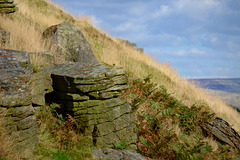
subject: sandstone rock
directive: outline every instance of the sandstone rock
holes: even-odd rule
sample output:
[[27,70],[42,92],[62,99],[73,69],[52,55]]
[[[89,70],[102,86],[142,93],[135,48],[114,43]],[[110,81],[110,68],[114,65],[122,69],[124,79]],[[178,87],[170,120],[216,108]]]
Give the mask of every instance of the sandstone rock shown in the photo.
[[[31,159],[33,156],[33,152],[37,143],[38,139],[37,137],[38,129],[37,121],[35,116],[33,107],[30,104],[29,106],[17,107],[11,107],[11,108],[4,111],[5,115],[0,115],[1,121],[1,127],[5,128],[7,135],[9,135],[12,141],[13,146],[12,147],[14,152],[18,154],[20,158],[25,159]],[[0,107],[0,111],[1,109],[5,107]]]
[[30,77],[32,72],[32,68],[30,62],[29,54],[28,52],[9,50],[2,50],[1,48],[0,53],[0,111],[1,127],[5,129],[7,133],[10,137],[13,142],[12,150],[19,154],[21,159],[28,159],[32,158],[34,149],[36,145],[37,141],[37,137],[38,127],[36,119],[32,105],[32,97],[31,92]]
[[126,76],[126,71],[123,69],[119,67],[113,66],[115,67],[106,66],[104,65],[88,66],[81,63],[66,63],[68,64],[60,65],[47,69],[52,73],[52,77],[54,82],[53,87],[57,89],[57,90],[74,93],[85,93],[92,92],[103,91],[107,89],[109,92],[114,91],[118,91],[124,89],[125,89],[129,86],[127,84],[128,80]]
[[15,1],[11,0],[0,0],[0,13],[12,13],[17,11],[19,9],[15,6],[17,5],[13,3]]
[[92,150],[91,152],[94,158],[101,159],[106,159],[123,160],[147,160],[147,158],[146,158],[140,154],[139,153],[135,153],[125,150],[116,150],[108,148],[103,148],[105,149],[100,149]]
[[0,45],[1,47],[5,47],[5,45],[7,45],[10,41],[10,32],[7,31],[1,28],[0,29]]
[[203,130],[208,134],[206,135],[212,136],[221,143],[226,144],[230,146],[234,149],[236,149],[240,150],[240,136],[228,123],[228,122],[223,119],[219,117],[216,117],[214,121],[210,122],[208,122],[204,125],[202,126]]
[[89,43],[85,38],[81,31],[76,27],[74,25],[67,21],[66,21],[62,23],[54,26],[52,26],[46,29],[43,34],[43,37],[46,38],[49,43],[53,45],[50,46],[55,50],[55,57],[59,60],[57,61],[61,60],[73,62],[80,62],[85,63],[89,65],[94,65],[99,64],[91,48]]
[[102,65],[89,66],[82,63],[74,63],[69,63],[45,69],[52,73],[51,74],[53,81],[53,85],[54,91],[46,95],[47,101],[59,103],[63,106],[63,113],[70,113],[78,123],[78,127],[85,136],[92,138],[94,145],[98,147],[113,147],[115,142],[116,143],[120,141],[125,141],[128,149],[136,150],[136,141],[137,137],[134,132],[133,117],[131,113],[131,107],[125,99],[119,97],[121,90],[128,88],[128,80],[125,70],[119,67]]
[[53,91],[52,84],[52,80],[50,76],[50,73],[46,71],[39,71],[41,72],[33,73],[31,77],[32,95],[32,102],[34,106],[44,106],[45,104],[45,94],[49,93]]
[[31,103],[31,91],[29,85],[30,75],[32,70],[29,57],[29,54],[26,52],[10,50],[0,50],[0,102],[0,106],[10,107],[13,106],[21,106],[30,105]]

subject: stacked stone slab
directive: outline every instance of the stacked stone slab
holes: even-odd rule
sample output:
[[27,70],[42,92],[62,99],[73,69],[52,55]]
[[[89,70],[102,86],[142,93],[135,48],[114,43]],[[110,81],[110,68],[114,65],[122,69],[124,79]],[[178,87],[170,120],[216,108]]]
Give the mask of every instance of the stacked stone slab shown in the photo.
[[0,0],[0,13],[12,13],[17,11],[18,9],[18,7],[16,7],[16,3],[15,5],[13,0]]
[[129,149],[136,149],[136,135],[133,130],[133,119],[131,111],[131,107],[125,99],[119,97],[119,92],[124,89],[128,88],[128,80],[125,70],[119,67],[102,65],[88,66],[86,64],[74,62],[76,63],[69,63],[57,66],[47,70],[51,72],[51,76],[53,80],[53,84],[54,92],[46,96],[48,101],[60,103],[64,108],[64,112],[72,114],[78,123],[80,131],[81,131],[87,136],[92,138],[94,144],[98,147],[114,147],[114,144],[118,142],[124,142]]
[[23,159],[28,159],[32,157],[35,146],[37,142],[37,137],[38,127],[36,119],[32,105],[31,88],[29,84],[30,77],[32,68],[31,68],[29,56],[27,52],[8,50],[4,50],[0,49],[0,123],[1,127],[5,129],[6,134],[10,136],[13,144],[13,150]]

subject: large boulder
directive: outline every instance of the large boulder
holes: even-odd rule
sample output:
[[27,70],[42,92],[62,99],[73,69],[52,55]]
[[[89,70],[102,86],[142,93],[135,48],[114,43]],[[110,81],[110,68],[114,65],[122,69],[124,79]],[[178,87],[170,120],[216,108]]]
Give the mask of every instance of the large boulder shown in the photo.
[[5,133],[9,136],[12,142],[11,148],[14,153],[7,153],[3,150],[0,151],[6,154],[14,154],[18,155],[22,159],[29,159],[33,157],[33,152],[35,147],[37,143],[37,137],[38,127],[36,118],[34,114],[34,110],[32,106],[32,98],[31,93],[30,78],[32,71],[32,69],[28,52],[9,50],[4,50],[0,49],[0,123],[0,127],[5,129]]
[[134,131],[133,117],[131,111],[131,107],[125,99],[119,97],[120,91],[128,88],[128,79],[126,75],[126,71],[120,67],[114,66],[99,65],[93,66],[87,66],[86,64],[74,62],[56,66],[47,69],[51,74],[53,81],[53,86],[54,92],[46,95],[47,102],[55,102],[61,104],[63,107],[63,113],[71,114],[77,120],[79,130],[87,137],[92,138],[93,142],[96,147],[114,147],[115,143],[123,142],[126,144],[126,148],[132,150],[136,150],[136,141],[137,137]]
[[18,9],[18,7],[16,7],[16,3],[15,5],[13,0],[0,0],[0,13],[12,13],[17,11]]
[[91,48],[89,43],[84,36],[80,30],[71,23],[67,21],[57,25],[52,26],[46,29],[43,33],[43,37],[47,39],[47,41],[50,45],[50,49],[51,47],[53,49],[55,54],[56,62],[62,62],[66,61],[73,62],[80,62],[85,63],[89,65],[94,65],[99,64]]

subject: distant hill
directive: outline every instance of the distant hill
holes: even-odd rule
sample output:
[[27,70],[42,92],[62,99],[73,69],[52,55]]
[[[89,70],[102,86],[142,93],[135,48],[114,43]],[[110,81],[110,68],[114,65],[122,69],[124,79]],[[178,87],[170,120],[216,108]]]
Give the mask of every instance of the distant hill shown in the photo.
[[225,102],[233,106],[239,110],[240,110],[240,78],[233,78],[229,79],[225,78],[218,78],[216,79],[191,79],[192,82],[202,88],[206,89],[207,93],[213,96],[216,96],[220,98]]
[[202,88],[214,90],[217,90],[232,93],[240,93],[240,78],[217,78],[215,79],[193,79],[189,80],[194,82],[194,83]]

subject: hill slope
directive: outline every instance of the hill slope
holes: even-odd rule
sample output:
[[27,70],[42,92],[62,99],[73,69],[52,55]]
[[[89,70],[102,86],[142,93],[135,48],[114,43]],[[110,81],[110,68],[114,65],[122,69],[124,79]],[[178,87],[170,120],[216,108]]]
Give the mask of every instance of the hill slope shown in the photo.
[[[19,7],[19,11],[10,15],[0,15],[0,27],[4,28],[10,32],[11,32],[11,41],[9,45],[4,48],[23,50],[33,52],[47,51],[45,43],[41,36],[43,31],[48,27],[59,23],[66,20],[71,22],[81,30],[89,42],[98,60],[102,63],[120,66],[124,68],[128,71],[130,79],[140,78],[141,80],[151,74],[151,81],[159,86],[164,86],[171,95],[173,97],[177,99],[181,102],[181,106],[183,105],[189,108],[192,106],[198,106],[207,105],[216,115],[224,118],[238,131],[240,131],[240,114],[220,100],[220,99],[209,96],[205,91],[191,84],[186,80],[182,79],[174,69],[173,70],[169,64],[160,64],[147,53],[143,53],[130,46],[124,45],[119,39],[111,37],[99,29],[95,28],[91,23],[90,19],[85,17],[77,18],[79,17],[73,17],[62,10],[59,6],[43,0],[15,0]],[[41,63],[39,59],[32,59],[32,63],[36,64]],[[141,110],[149,111],[149,109],[142,105]],[[171,127],[178,131],[177,125]]]
[[78,27],[79,27],[89,42],[98,60],[103,63],[124,67],[129,72],[130,77],[143,78],[149,75],[152,75],[152,81],[160,85],[164,85],[169,90],[167,91],[187,105],[190,106],[196,103],[202,104],[207,103],[212,110],[218,115],[229,121],[230,124],[235,124],[237,130],[240,131],[240,117],[238,113],[220,100],[209,96],[201,89],[191,84],[186,80],[182,79],[174,69],[172,69],[170,65],[165,63],[161,64],[152,58],[149,54],[141,53],[135,49],[134,49],[129,46],[124,45],[117,39],[110,36],[91,25],[90,19],[85,17],[75,18],[66,13],[59,7],[43,0],[15,0],[19,7],[19,11],[13,14],[0,16],[0,26],[11,32],[11,40],[10,45],[4,48],[16,49],[34,52],[47,50],[42,39],[42,32],[48,27],[67,20],[71,22]]

